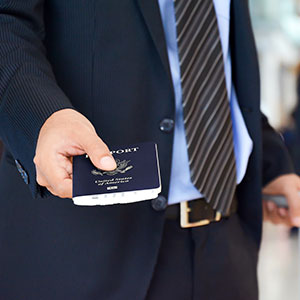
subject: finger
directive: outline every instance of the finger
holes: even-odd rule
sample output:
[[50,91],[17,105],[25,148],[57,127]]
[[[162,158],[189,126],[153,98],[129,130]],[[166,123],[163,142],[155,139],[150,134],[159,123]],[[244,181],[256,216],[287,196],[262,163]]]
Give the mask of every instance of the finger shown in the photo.
[[57,182],[54,186],[50,186],[46,188],[52,193],[52,194],[61,198],[72,198],[72,179],[70,178],[64,178],[58,184]]
[[62,198],[72,198],[72,166],[71,159],[61,154],[55,154],[50,157],[47,157],[47,160],[42,160],[42,168],[38,163],[36,169],[37,169],[38,181],[41,185],[46,187],[53,195],[58,196]]
[[263,201],[263,206],[264,220],[266,221],[270,221],[268,222],[274,223],[274,219],[273,214],[276,208],[274,204],[275,203],[270,203],[270,201]]
[[289,214],[288,210],[283,208],[278,208],[277,206],[276,213],[278,217],[279,224],[281,224],[285,225],[289,227],[292,227],[293,226],[290,220]]
[[270,220],[269,215],[269,213],[266,206],[267,206],[266,201],[263,201],[263,217],[264,221],[268,221]]
[[87,136],[83,136],[82,139],[82,146],[84,150],[85,150],[92,162],[97,168],[105,170],[113,170],[117,167],[114,159],[105,143],[98,137],[96,133],[95,134],[91,134]]
[[61,154],[57,156],[57,162],[61,168],[65,169],[68,174],[71,175],[72,175],[73,172],[72,157],[67,157],[64,155]]
[[288,216],[287,218],[286,216],[285,218],[280,216],[278,211],[277,209],[273,211],[270,215],[270,220],[272,223],[277,225],[281,224],[282,225],[291,226],[289,220]]
[[270,201],[265,201],[266,205],[266,210],[267,208],[268,213],[272,213],[276,208],[276,204],[274,202]]
[[47,180],[41,171],[37,166],[36,169],[36,179],[37,183],[41,186],[47,187],[49,184]]
[[279,224],[283,224],[289,226],[290,226],[289,217],[287,213],[286,214],[286,216],[284,216],[285,211],[284,213],[283,211],[280,212],[281,209],[276,206],[276,204],[271,201],[265,201],[264,206],[264,212],[265,220],[277,225]]
[[54,192],[53,188],[49,185],[48,181],[39,169],[37,167],[36,171],[37,173],[36,180],[39,185],[46,188],[48,191],[54,195],[55,192]]
[[47,189],[55,196],[62,198],[72,198],[72,180],[70,179],[64,179],[63,182],[64,189],[60,190],[57,187],[47,186]]
[[290,191],[286,196],[289,207],[289,212],[291,221],[294,226],[300,227],[300,198],[298,192],[298,190],[292,190],[294,191]]
[[48,165],[47,172],[43,173],[47,181],[49,186],[51,187],[50,190],[52,194],[61,198],[71,198],[72,196],[72,179],[70,175],[67,170],[62,166],[56,163],[57,164],[52,164]]
[[282,218],[288,218],[289,216],[288,210],[284,208],[281,207],[277,209],[278,215]]
[[277,213],[275,209],[274,212],[273,210],[270,214],[269,212],[269,218],[270,222],[276,225],[284,223],[283,222],[283,221]]

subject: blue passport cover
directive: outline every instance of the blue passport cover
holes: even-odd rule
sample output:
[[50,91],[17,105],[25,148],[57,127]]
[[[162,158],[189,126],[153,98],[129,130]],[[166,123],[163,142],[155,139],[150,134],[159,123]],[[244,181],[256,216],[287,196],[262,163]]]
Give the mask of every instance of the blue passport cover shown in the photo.
[[103,171],[95,167],[91,162],[87,155],[75,156],[73,159],[73,198],[82,196],[106,194],[127,192],[128,191],[139,191],[144,190],[157,189],[161,187],[160,173],[159,169],[157,149],[157,145],[152,142],[148,142],[144,143],[139,143],[127,146],[111,147],[111,153],[115,159],[117,164],[117,169],[113,171]]

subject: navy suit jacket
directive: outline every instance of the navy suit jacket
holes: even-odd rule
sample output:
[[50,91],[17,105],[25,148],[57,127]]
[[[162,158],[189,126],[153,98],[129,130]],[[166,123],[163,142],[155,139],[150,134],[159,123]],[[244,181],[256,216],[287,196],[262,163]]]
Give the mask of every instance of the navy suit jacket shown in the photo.
[[[148,0],[46,0],[0,0],[0,136],[6,148],[0,171],[0,298],[13,289],[27,291],[30,299],[55,299],[55,291],[42,294],[50,283],[57,287],[61,281],[61,290],[72,291],[77,285],[84,285],[90,290],[101,291],[102,299],[142,299],[146,292],[157,257],[164,223],[164,211],[155,211],[151,206],[151,201],[127,205],[103,207],[75,207],[70,200],[62,199],[52,196],[36,184],[33,160],[39,130],[47,118],[55,111],[65,108],[74,108],[86,116],[93,124],[101,137],[108,145],[125,144],[154,140],[158,145],[162,179],[162,195],[168,197],[173,134],[160,131],[159,123],[165,118],[174,119],[174,96],[162,24],[157,2]],[[282,174],[292,172],[289,159],[280,137],[269,125],[266,118],[260,112],[259,76],[256,51],[251,27],[247,0],[231,0],[231,41],[233,79],[242,113],[254,145],[245,178],[237,189],[238,213],[247,235],[258,248],[261,235],[261,189],[263,184]],[[23,170],[24,183],[13,161],[18,161]],[[73,299],[85,299],[83,295],[72,295]]]

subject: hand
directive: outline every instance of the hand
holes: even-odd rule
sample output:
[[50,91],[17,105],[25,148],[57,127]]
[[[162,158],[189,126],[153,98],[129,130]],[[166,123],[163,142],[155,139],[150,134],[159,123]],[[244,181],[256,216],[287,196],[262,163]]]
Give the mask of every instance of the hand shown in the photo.
[[116,168],[116,164],[108,148],[97,134],[92,124],[81,114],[71,109],[63,109],[52,114],[43,125],[39,134],[34,161],[36,168],[37,179],[38,184],[45,187],[54,195],[64,198],[72,198],[72,157],[77,155],[88,154],[93,164],[100,169],[109,171]]
[[263,194],[278,195],[282,195],[286,197],[288,203],[289,209],[281,208],[277,207],[276,204],[270,201],[263,201],[263,205],[264,219],[270,221],[275,224],[285,224],[292,227],[293,226],[300,227],[300,198],[299,194],[300,188],[300,177],[294,174],[289,174],[280,176],[269,183],[263,190]]

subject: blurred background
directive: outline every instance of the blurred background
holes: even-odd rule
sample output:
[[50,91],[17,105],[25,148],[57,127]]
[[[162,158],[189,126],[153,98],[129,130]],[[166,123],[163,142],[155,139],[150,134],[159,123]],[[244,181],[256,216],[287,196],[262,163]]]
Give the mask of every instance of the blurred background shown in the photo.
[[[261,78],[261,109],[268,117],[271,124],[282,133],[296,166],[296,170],[300,175],[300,105],[298,105],[300,93],[300,0],[249,0],[252,20],[258,50]],[[260,255],[259,268],[260,300],[300,300],[300,263],[299,236],[296,229],[290,230],[284,227],[267,224],[264,224],[263,241]]]
[[[271,124],[282,133],[295,163],[297,172],[300,173],[300,105],[298,106],[300,94],[300,0],[249,0],[259,58],[262,88],[261,92],[262,100],[262,110],[268,117]],[[260,300],[300,300],[300,255],[298,231],[295,229],[291,230],[280,226],[276,226],[266,223],[264,225],[263,240],[260,257],[259,268]],[[0,140],[0,157],[2,148]]]

